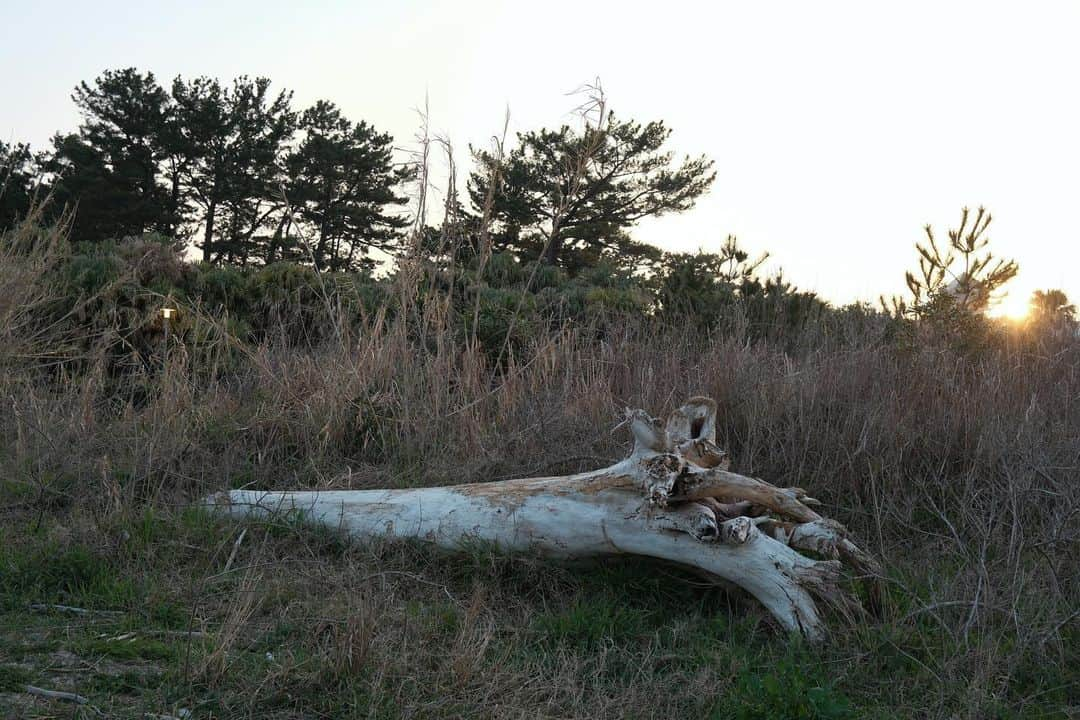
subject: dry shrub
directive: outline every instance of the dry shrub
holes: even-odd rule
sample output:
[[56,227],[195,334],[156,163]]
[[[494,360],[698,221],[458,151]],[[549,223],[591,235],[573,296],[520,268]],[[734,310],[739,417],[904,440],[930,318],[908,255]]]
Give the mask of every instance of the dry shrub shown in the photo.
[[18,225],[8,232],[0,233],[0,370],[19,364],[53,360],[57,351],[63,351],[68,339],[59,332],[60,320],[50,322],[42,318],[42,311],[57,303],[59,292],[49,281],[52,274],[67,255],[66,219],[53,227],[44,227],[41,222],[43,208],[38,206]]
[[347,600],[347,607],[343,617],[323,619],[317,624],[313,635],[317,640],[319,651],[326,657],[328,664],[335,676],[342,677],[354,676],[365,670],[372,651],[372,645],[377,631],[378,615],[375,606],[362,594],[358,596],[350,594]]

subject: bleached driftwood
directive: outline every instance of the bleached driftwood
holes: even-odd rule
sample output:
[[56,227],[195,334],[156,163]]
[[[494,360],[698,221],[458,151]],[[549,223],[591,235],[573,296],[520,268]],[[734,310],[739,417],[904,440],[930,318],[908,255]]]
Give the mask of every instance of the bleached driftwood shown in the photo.
[[[817,641],[826,635],[817,601],[849,609],[855,602],[839,588],[843,561],[862,574],[876,574],[876,563],[850,540],[842,526],[821,516],[810,506],[819,504],[799,488],[779,488],[761,480],[729,472],[726,454],[715,445],[716,403],[709,398],[693,398],[672,414],[664,428],[641,410],[626,412],[636,442],[631,456],[609,467],[575,475],[415,489],[351,491],[233,491],[214,496],[207,502],[236,516],[258,516],[299,509],[307,520],[342,529],[357,537],[413,538],[453,550],[469,539],[490,541],[507,550],[535,552],[564,559],[633,554],[668,561],[739,586],[759,600],[785,628]],[[811,551],[827,559],[813,559],[799,551]]]

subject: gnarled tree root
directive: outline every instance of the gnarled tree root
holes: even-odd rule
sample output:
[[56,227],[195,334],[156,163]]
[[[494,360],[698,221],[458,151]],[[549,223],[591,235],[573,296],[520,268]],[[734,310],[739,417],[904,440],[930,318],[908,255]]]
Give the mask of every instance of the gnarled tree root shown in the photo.
[[[306,520],[341,529],[357,537],[417,538],[450,549],[460,548],[463,541],[477,539],[492,542],[505,549],[565,558],[635,555],[671,562],[741,587],[760,601],[784,628],[818,641],[827,635],[818,602],[851,611],[859,605],[838,587],[844,562],[860,573],[877,574],[876,562],[852,542],[840,524],[822,517],[808,505],[816,503],[798,488],[778,488],[763,481],[729,472],[723,451],[715,446],[715,402],[706,398],[694,398],[673,414],[663,429],[642,411],[627,411],[636,446],[630,457],[609,467],[576,475],[416,489],[352,491],[233,491],[208,498],[208,504],[237,516],[258,516],[293,510],[301,510]],[[800,553],[809,550],[828,559],[817,560]]]

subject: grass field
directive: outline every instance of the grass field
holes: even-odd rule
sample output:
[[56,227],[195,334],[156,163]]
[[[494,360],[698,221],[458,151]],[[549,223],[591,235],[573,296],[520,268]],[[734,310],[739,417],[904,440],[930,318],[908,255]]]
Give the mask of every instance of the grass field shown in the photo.
[[[242,342],[223,332],[200,346],[178,339],[150,363],[116,371],[116,358],[87,352],[77,364],[56,364],[72,337],[25,321],[27,309],[50,301],[33,263],[5,264],[0,305],[0,713],[7,717],[303,717],[347,717],[1064,718],[1080,716],[1080,543],[1080,345],[1075,340],[1006,338],[973,358],[932,347],[896,347],[874,321],[828,337],[809,327],[806,340],[753,341],[745,332],[642,323],[606,329],[601,340],[586,327],[562,327],[538,336],[499,373],[490,371],[490,356],[447,333],[427,336],[406,318],[347,327],[335,339],[312,346]],[[885,564],[884,595],[870,616],[853,627],[834,617],[832,643],[810,648],[782,634],[753,602],[652,563],[626,561],[563,566],[475,545],[454,556],[411,544],[358,544],[287,518],[241,524],[214,518],[195,507],[197,499],[224,488],[361,488],[433,485],[580,471],[623,457],[630,442],[625,428],[613,431],[625,405],[662,416],[694,393],[719,401],[719,439],[740,472],[809,490]],[[80,694],[86,705],[44,700],[23,692],[26,685]]]

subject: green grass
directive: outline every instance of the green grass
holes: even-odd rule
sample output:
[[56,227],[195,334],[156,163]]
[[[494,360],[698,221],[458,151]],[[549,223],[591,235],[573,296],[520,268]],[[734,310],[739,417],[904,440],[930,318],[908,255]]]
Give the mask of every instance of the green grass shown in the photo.
[[33,678],[33,674],[25,668],[13,665],[0,664],[0,692],[16,692],[21,691],[23,687],[31,682]]
[[0,581],[0,594],[5,606],[11,608],[31,602],[65,604],[94,609],[115,609],[130,607],[140,595],[136,581],[111,564],[93,549],[85,546],[64,547],[53,541],[48,541],[31,549],[21,551],[11,546],[0,551],[0,566],[4,570]]
[[72,644],[71,649],[80,656],[91,658],[107,658],[124,661],[142,660],[167,662],[177,659],[179,652],[175,646],[161,641],[138,637],[126,637],[120,635],[112,638],[99,638],[83,640]]
[[[126,529],[128,542],[106,551],[82,542],[60,542],[59,527],[45,525],[4,546],[0,646],[0,687],[11,693],[32,680],[48,683],[57,652],[71,653],[86,665],[75,686],[95,704],[120,712],[184,706],[217,716],[298,712],[347,717],[393,717],[404,702],[434,718],[476,713],[471,696],[490,683],[511,689],[530,677],[562,678],[565,688],[546,690],[545,714],[572,714],[576,695],[641,698],[623,714],[649,716],[662,687],[672,708],[688,716],[750,720],[777,718],[816,720],[881,717],[931,691],[949,693],[944,703],[989,718],[1056,717],[1076,699],[1072,673],[1063,665],[1040,665],[1030,648],[1017,647],[1019,666],[1003,688],[966,687],[961,676],[942,685],[951,670],[944,658],[962,653],[963,647],[923,618],[899,628],[874,624],[825,648],[809,648],[773,633],[754,604],[735,601],[719,590],[698,588],[676,572],[645,562],[611,562],[565,567],[505,556],[492,547],[474,547],[462,559],[415,545],[358,546],[330,532],[287,523],[252,524],[235,565],[272,564],[255,586],[259,601],[244,621],[220,671],[203,670],[230,622],[230,609],[245,592],[238,572],[201,585],[199,579],[217,575],[238,528],[195,512],[146,511],[104,525],[109,536]],[[28,611],[28,602],[58,602],[123,614],[85,617]],[[305,575],[273,562],[302,552],[311,564]],[[370,644],[359,667],[342,659],[363,642]],[[209,637],[189,639],[176,633],[191,626],[209,629]],[[1039,697],[1019,716],[1017,699]],[[393,573],[359,585],[357,580],[386,570]],[[363,616],[368,624],[348,625],[348,618]]]
[[657,613],[638,609],[623,607],[611,601],[592,601],[579,599],[570,607],[558,612],[547,612],[537,615],[532,624],[532,632],[540,646],[546,649],[565,647],[586,650],[596,648],[604,643],[627,644],[644,639],[662,625]]
[[736,720],[771,720],[775,718],[787,718],[791,720],[840,720],[866,716],[857,713],[850,700],[824,677],[823,671],[812,662],[813,658],[806,654],[785,657],[765,668],[747,669],[742,671],[729,693],[715,704],[711,717],[717,720],[732,718]]
[[88,678],[83,690],[97,697],[104,697],[113,698],[118,695],[136,697],[158,690],[162,685],[164,678],[161,673],[136,671],[128,671],[117,674],[94,674]]

